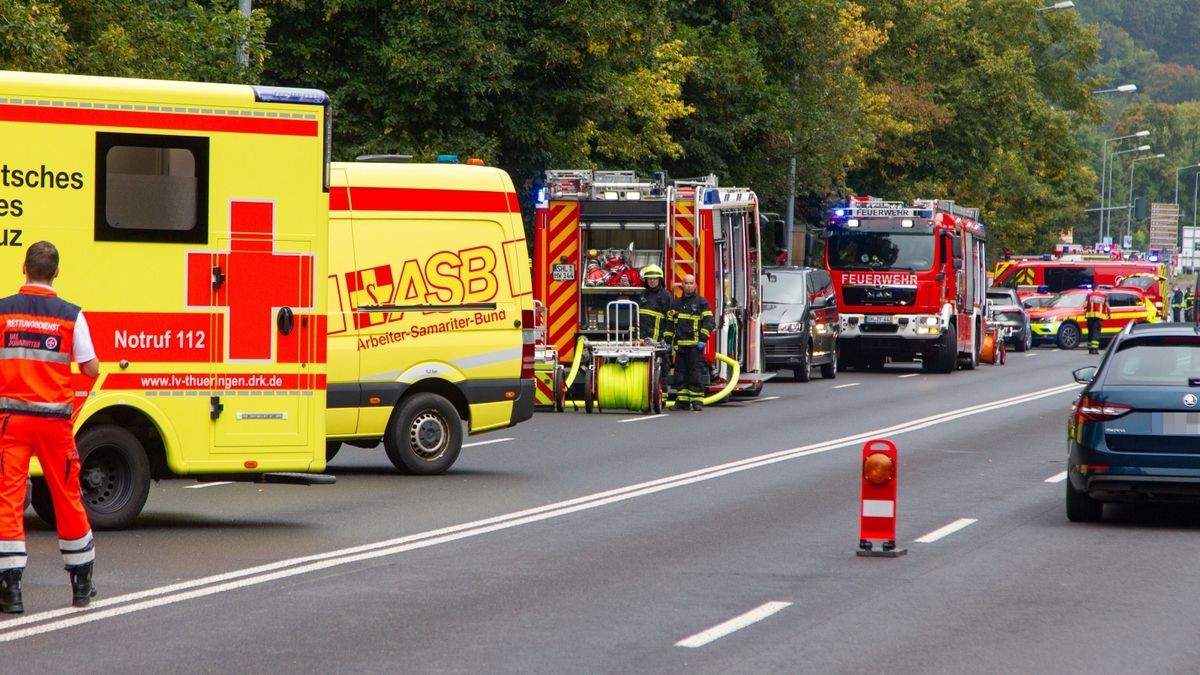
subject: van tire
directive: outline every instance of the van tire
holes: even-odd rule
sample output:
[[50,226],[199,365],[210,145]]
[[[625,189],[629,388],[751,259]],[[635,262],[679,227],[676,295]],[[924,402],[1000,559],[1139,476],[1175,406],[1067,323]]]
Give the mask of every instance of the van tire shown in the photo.
[[[88,429],[79,435],[77,443],[81,469],[80,484],[83,503],[91,526],[97,530],[122,530],[132,525],[142,510],[148,497],[151,477],[149,463],[143,444],[130,432],[117,426],[103,425]],[[57,525],[48,485],[43,478],[33,478],[31,502],[36,514],[51,527]]]
[[393,415],[385,431],[384,444],[387,456],[397,470],[404,474],[419,475],[437,475],[446,472],[456,461],[461,450],[463,437],[462,420],[453,404],[445,398],[432,393],[419,393],[404,401]]
[[325,456],[327,463],[333,460],[340,450],[343,445],[341,441],[337,441],[327,440],[325,445],[326,449]]

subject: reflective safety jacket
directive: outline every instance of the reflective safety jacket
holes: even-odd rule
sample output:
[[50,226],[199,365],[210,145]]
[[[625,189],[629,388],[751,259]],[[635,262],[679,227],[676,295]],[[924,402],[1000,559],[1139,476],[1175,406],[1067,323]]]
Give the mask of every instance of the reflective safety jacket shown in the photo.
[[1102,319],[1107,317],[1109,313],[1107,305],[1107,298],[1105,294],[1097,292],[1088,293],[1085,306],[1085,318],[1098,318]]
[[674,301],[674,296],[661,285],[654,289],[646,288],[637,300],[639,315],[639,337],[656,341],[664,341],[664,336],[668,331],[668,314]]
[[697,293],[690,296],[684,295],[675,300],[668,316],[672,332],[667,335],[668,339],[672,340],[676,347],[696,345],[700,341],[707,341],[715,325],[712,311],[708,301]]
[[80,314],[80,308],[59,298],[52,289],[26,285],[15,295],[0,299],[0,329],[3,341],[0,345],[0,412],[67,418],[72,416],[74,393],[70,385],[74,326]]

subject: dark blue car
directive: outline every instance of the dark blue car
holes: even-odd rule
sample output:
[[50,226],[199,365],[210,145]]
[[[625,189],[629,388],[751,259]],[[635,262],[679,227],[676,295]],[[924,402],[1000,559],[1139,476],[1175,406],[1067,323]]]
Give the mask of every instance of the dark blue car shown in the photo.
[[1100,521],[1104,502],[1200,500],[1200,331],[1193,324],[1130,324],[1112,340],[1099,366],[1090,366],[1073,371],[1076,380],[1087,385],[1076,403],[1069,431],[1068,477],[1066,483],[1066,511],[1070,521]]

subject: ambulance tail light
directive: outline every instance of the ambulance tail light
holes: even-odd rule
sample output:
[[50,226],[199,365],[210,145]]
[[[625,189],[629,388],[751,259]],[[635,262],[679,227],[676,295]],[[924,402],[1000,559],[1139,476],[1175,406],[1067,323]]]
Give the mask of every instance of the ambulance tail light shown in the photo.
[[535,319],[533,309],[522,310],[521,318],[523,342],[522,347],[522,357],[520,379],[534,379],[535,360]]

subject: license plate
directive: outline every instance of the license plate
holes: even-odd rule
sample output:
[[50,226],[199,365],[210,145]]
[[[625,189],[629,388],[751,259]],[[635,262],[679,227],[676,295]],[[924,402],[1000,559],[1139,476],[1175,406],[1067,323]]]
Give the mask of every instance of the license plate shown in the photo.
[[1161,433],[1165,435],[1200,435],[1200,412],[1167,412],[1161,414]]
[[864,323],[871,324],[893,324],[893,317],[889,315],[865,315]]
[[572,281],[576,279],[575,270],[575,266],[572,264],[554,264],[552,268],[552,279],[556,281]]

